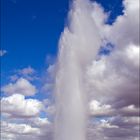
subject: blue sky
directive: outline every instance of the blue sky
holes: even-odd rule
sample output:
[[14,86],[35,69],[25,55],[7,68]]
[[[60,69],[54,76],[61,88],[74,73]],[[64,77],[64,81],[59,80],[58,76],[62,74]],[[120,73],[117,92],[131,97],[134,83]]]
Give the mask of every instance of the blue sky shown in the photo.
[[[14,75],[16,70],[25,68],[30,66],[36,70],[39,77],[41,77],[41,81],[37,80],[32,82],[40,89],[44,80],[44,74],[46,69],[49,65],[50,61],[54,61],[57,55],[58,49],[58,42],[61,34],[67,21],[67,17],[70,1],[68,0],[62,0],[58,2],[57,0],[54,1],[50,0],[40,0],[42,1],[36,0],[2,0],[3,9],[2,10],[2,34],[1,45],[2,49],[7,51],[6,55],[2,57],[1,62],[1,73],[2,77],[1,79],[2,85],[9,83],[9,76]],[[123,7],[122,6],[122,0],[96,0],[104,7],[104,11],[110,13],[110,15],[107,23],[111,25],[118,15],[122,14]],[[44,99],[49,94],[40,94],[40,90],[35,96],[35,98]],[[106,54],[106,50],[101,52]],[[51,58],[48,60],[47,58]]]
[[[63,32],[64,27],[67,21],[67,17],[70,1],[68,0],[59,0],[59,3],[57,0],[51,1],[53,0],[40,0],[42,1],[36,0],[2,0],[2,32],[1,45],[2,49],[8,52],[2,57],[1,62],[1,73],[2,77],[1,79],[2,85],[9,84],[9,77],[15,74],[17,70],[25,68],[29,66],[36,70],[37,74],[42,80],[36,80],[31,82],[34,84],[40,89],[44,81],[44,76],[46,69],[49,65],[55,58],[57,56],[58,48],[58,43],[60,36],[61,32]],[[97,0],[97,2],[101,4],[104,8],[104,12],[109,12],[110,14],[107,24],[112,24],[118,15],[122,14],[123,7],[122,6],[122,0]],[[38,98],[40,100],[50,96],[49,94],[41,94],[42,91],[38,91],[38,94],[35,95],[34,98]],[[106,50],[102,50],[102,53],[107,53]],[[51,59],[47,60],[48,56]]]
[[60,34],[63,29],[66,15],[67,15],[68,3],[67,1],[62,1],[62,2],[55,5],[53,1],[48,1],[44,0],[40,1],[36,0],[32,1],[22,0],[17,0],[15,4],[12,0],[7,0],[3,2],[4,7],[3,11],[4,11],[2,20],[4,25],[3,30],[4,36],[2,44],[2,47],[8,51],[8,56],[3,59],[4,64],[8,64],[4,66],[6,70],[10,70],[12,68],[20,67],[24,67],[28,65],[31,65],[36,68],[41,68],[44,64],[46,55],[56,55],[57,49],[57,44],[59,37]]
[[[1,74],[2,76],[1,81],[2,85],[9,84],[9,77],[15,74],[17,70],[25,68],[29,66],[36,70],[37,74],[41,80],[32,81],[32,83],[36,85],[39,89],[42,87],[42,83],[47,80],[44,80],[44,75],[47,68],[51,62],[49,61],[54,61],[57,56],[58,48],[58,43],[60,36],[64,29],[64,27],[67,21],[67,16],[69,8],[70,0],[59,0],[59,3],[57,0],[51,1],[53,0],[40,0],[42,1],[36,0],[2,0],[2,32],[1,45],[2,49],[8,52],[2,57],[1,62]],[[112,24],[115,20],[118,15],[122,14],[123,7],[122,6],[122,0],[96,0],[104,7],[104,11],[110,14],[107,24]],[[34,98],[43,99],[47,96],[51,95],[45,94],[41,94],[39,90]],[[108,50],[103,49],[102,52],[106,54]]]
[[[53,0],[40,0],[42,1],[36,0],[2,0],[2,34],[1,45],[2,49],[8,52],[2,57],[1,62],[1,71],[2,79],[1,77],[2,86],[9,83],[10,76],[15,75],[17,70],[25,68],[29,66],[36,70],[38,76],[42,80],[36,80],[31,82],[34,84],[40,89],[42,85],[45,80],[44,75],[47,68],[51,62],[49,61],[54,61],[57,56],[58,48],[58,43],[61,33],[64,29],[64,27],[67,21],[67,16],[69,8],[70,0],[59,0],[59,3],[57,0],[51,1]],[[96,0],[104,7],[104,11],[110,13],[109,20],[108,18],[107,24],[112,24],[115,20],[118,15],[122,14],[123,7],[122,6],[122,0]],[[39,90],[37,94],[33,97],[41,100],[45,98],[50,96],[49,94],[39,93],[43,91]],[[103,48],[102,53],[106,54],[108,50],[106,52]]]
[[[2,10],[2,32],[1,47],[8,52],[2,59],[2,72],[5,76],[14,69],[18,69],[30,66],[40,71],[46,67],[46,59],[47,55],[54,57],[57,55],[58,47],[58,40],[66,22],[67,13],[69,8],[69,0],[59,0],[59,2],[56,0],[40,0],[42,1],[36,0],[2,0],[3,9]],[[97,0],[104,8],[104,12],[111,12],[109,17],[108,23],[112,23],[118,15],[122,14],[122,0]]]

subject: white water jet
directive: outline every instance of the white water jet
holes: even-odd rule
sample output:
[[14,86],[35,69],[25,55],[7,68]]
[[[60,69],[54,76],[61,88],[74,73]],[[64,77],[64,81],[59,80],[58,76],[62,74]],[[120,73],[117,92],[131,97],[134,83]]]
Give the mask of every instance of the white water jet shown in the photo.
[[59,46],[58,65],[57,70],[55,90],[56,102],[56,110],[55,129],[55,133],[54,140],[86,140],[86,122],[87,118],[86,105],[86,91],[84,87],[84,72],[87,66],[95,57],[98,51],[100,42],[100,37],[99,37],[97,28],[93,19],[91,15],[92,9],[91,2],[88,0],[74,0],[69,13],[69,24],[67,28],[66,26],[63,33],[61,36]]

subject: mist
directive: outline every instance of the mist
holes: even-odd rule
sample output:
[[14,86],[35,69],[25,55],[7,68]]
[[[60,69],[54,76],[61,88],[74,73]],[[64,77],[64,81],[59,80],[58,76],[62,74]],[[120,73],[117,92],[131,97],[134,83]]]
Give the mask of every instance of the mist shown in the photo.
[[90,0],[73,0],[68,16],[68,25],[64,28],[64,32],[62,34],[60,38],[59,46],[59,50],[57,66],[57,70],[55,88],[56,111],[55,126],[55,133],[54,140],[86,140],[86,128],[88,116],[87,109],[87,96],[84,79],[84,74],[88,65],[95,59],[99,49],[100,45],[100,37],[98,29],[92,16],[92,6]]

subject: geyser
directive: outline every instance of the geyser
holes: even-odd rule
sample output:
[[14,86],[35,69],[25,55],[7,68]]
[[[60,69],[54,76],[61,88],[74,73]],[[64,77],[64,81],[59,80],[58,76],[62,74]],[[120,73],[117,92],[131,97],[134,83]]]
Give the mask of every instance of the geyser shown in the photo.
[[99,47],[100,38],[98,32],[98,30],[93,19],[91,15],[93,9],[90,1],[86,0],[74,0],[72,4],[69,13],[68,20],[68,26],[66,26],[62,35],[61,36],[59,44],[59,50],[57,67],[56,82],[55,86],[56,106],[55,131],[54,140],[86,140],[86,122],[87,118],[86,105],[86,98],[87,94],[85,88],[84,77],[84,73],[88,64],[90,64],[95,57],[98,51]]

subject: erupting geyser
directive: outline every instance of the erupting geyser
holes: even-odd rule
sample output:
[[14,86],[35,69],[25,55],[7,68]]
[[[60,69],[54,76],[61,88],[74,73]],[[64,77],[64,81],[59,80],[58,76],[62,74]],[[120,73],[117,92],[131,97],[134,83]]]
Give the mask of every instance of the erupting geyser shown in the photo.
[[65,28],[63,33],[61,36],[59,46],[58,64],[58,68],[56,78],[55,92],[56,100],[56,110],[55,129],[55,133],[54,140],[86,140],[86,121],[87,117],[86,106],[86,91],[84,87],[84,73],[87,66],[95,57],[98,51],[100,39],[97,28],[93,19],[91,15],[92,11],[92,6],[89,0],[74,0],[69,13],[69,25]]

